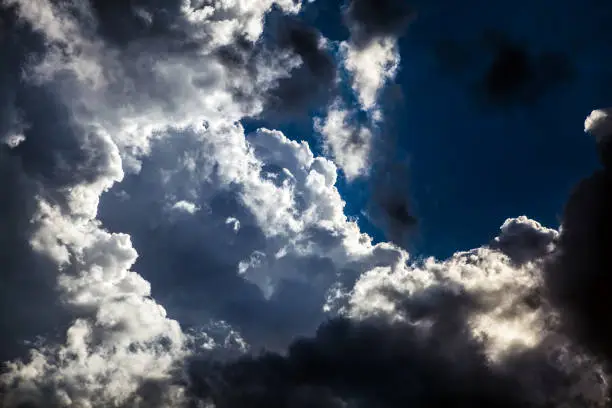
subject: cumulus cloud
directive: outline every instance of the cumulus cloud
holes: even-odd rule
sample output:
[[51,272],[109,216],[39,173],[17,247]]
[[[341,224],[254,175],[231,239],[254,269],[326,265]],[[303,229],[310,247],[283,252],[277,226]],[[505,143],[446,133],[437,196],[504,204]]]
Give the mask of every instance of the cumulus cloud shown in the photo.
[[[524,217],[505,221],[500,234],[487,245],[443,260],[412,260],[406,251],[391,243],[374,244],[344,213],[344,203],[336,187],[337,167],[331,159],[316,156],[307,143],[293,141],[279,131],[263,128],[246,135],[239,119],[260,115],[272,104],[296,112],[319,98],[318,91],[304,96],[295,85],[336,81],[323,37],[299,21],[272,10],[272,1],[243,2],[209,1],[62,2],[9,0],[0,6],[3,34],[0,109],[0,241],[1,275],[0,356],[4,364],[0,380],[0,405],[8,407],[81,407],[280,406],[420,406],[604,406],[608,390],[609,339],[605,324],[606,216],[609,189],[607,167],[583,183],[572,196],[560,234]],[[353,134],[346,133],[347,113],[337,106],[319,125],[331,155],[347,174],[360,175],[367,167],[367,149],[351,147]],[[362,12],[367,2],[354,1],[346,14],[373,40],[395,38],[407,20],[383,9],[381,18]],[[301,5],[290,0],[273,2],[285,13],[297,13]],[[394,222],[411,223],[407,208],[393,206]],[[380,82],[360,99],[366,111]]]
[[[112,191],[102,198],[100,217],[111,229],[122,229],[130,234],[140,255],[143,274],[152,283],[154,295],[182,322],[194,326],[204,326],[209,319],[223,320],[241,331],[248,342],[270,346],[274,343],[282,344],[296,334],[313,329],[321,320],[327,292],[351,260],[358,264],[361,256],[365,258],[373,251],[370,242],[343,213],[344,204],[335,187],[336,168],[330,161],[313,155],[307,144],[290,141],[280,132],[261,129],[245,138],[242,127],[233,126],[183,129],[153,144],[150,155],[144,158],[140,173],[129,176]],[[294,299],[291,311],[280,306],[290,298]],[[350,274],[356,276],[363,268]]]
[[594,135],[596,139],[596,141],[600,143],[605,142],[612,136],[612,121],[610,118],[610,108],[606,109],[599,109],[592,111],[590,115],[586,118],[584,126],[585,132],[588,132]]
[[605,191],[611,191],[600,172],[583,182],[570,199],[561,231],[557,232],[523,216],[505,221],[499,235],[484,247],[456,254],[444,262],[433,259],[410,263],[406,253],[400,250],[394,259],[371,268],[346,292],[337,294],[342,300],[344,316],[322,324],[314,336],[297,340],[282,354],[267,353],[244,357],[229,363],[215,364],[205,359],[192,361],[188,368],[190,398],[213,402],[217,406],[256,406],[263,403],[284,406],[434,406],[452,404],[460,406],[484,405],[533,407],[562,406],[601,407],[608,405],[608,383],[609,341],[605,323],[605,299],[606,241],[602,231],[607,228]]
[[[420,406],[462,406],[487,405],[515,407],[576,406],[592,407],[605,406],[607,399],[607,384],[602,366],[558,331],[553,310],[542,295],[543,283],[540,267],[546,253],[519,267],[505,254],[490,247],[456,254],[444,262],[429,259],[420,264],[409,265],[403,257],[395,263],[377,267],[362,275],[348,295],[345,317],[332,320],[320,326],[315,336],[296,340],[284,354],[265,353],[257,356],[248,356],[226,364],[212,364],[206,360],[195,360],[189,367],[191,397],[213,402],[217,407],[273,405],[286,406],[367,406],[396,407],[409,405]],[[519,223],[538,231],[541,227],[522,218],[505,223]]]
[[[166,310],[151,298],[151,283],[130,269],[138,256],[128,235],[110,232],[96,219],[100,195],[124,177],[124,170],[131,174],[141,171],[142,159],[150,150],[152,142],[169,134],[168,128],[184,128],[205,120],[213,126],[220,122],[233,121],[262,109],[265,98],[260,98],[296,65],[291,55],[269,55],[255,75],[246,79],[234,78],[215,51],[240,37],[254,42],[262,33],[262,20],[272,2],[200,4],[178,3],[163,9],[148,3],[126,11],[121,3],[95,4],[93,9],[68,3],[14,1],[3,4],[2,17],[12,41],[3,52],[7,57],[2,76],[3,83],[2,164],[9,200],[6,204],[6,248],[3,281],[7,283],[3,311],[17,307],[20,319],[14,324],[15,315],[3,317],[3,353],[6,358],[22,357],[15,345],[38,334],[47,335],[47,344],[32,353],[28,362],[9,363],[3,379],[3,396],[9,407],[25,403],[50,406],[148,405],[145,394],[167,379],[175,361],[182,356],[186,339],[177,322],[166,317]],[[187,214],[197,213],[197,207],[185,200],[172,208]],[[310,181],[315,195],[320,184],[334,183],[328,174]],[[59,330],[58,338],[66,337],[66,344],[57,346],[50,330]],[[234,96],[240,87],[249,98],[248,104]],[[128,28],[135,19],[141,19],[141,31]],[[299,5],[286,1],[287,11],[298,11]],[[334,166],[316,163],[328,173]],[[114,20],[124,31],[111,29]],[[127,18],[115,20],[118,13]]]
[[[223,49],[257,41],[269,3],[196,5],[186,3],[152,11],[148,3],[125,11],[120,4],[94,4],[93,10],[62,3],[12,1],[3,11],[18,31],[14,59],[3,78],[18,89],[8,88],[3,129],[7,185],[16,201],[7,203],[8,238],[19,237],[5,255],[11,268],[3,272],[7,279],[33,268],[32,277],[45,277],[30,286],[18,280],[7,291],[5,310],[18,305],[26,292],[36,293],[36,284],[43,287],[39,304],[31,301],[18,308],[25,317],[46,322],[41,327],[20,319],[21,332],[7,315],[7,344],[40,334],[48,335],[26,360],[9,363],[2,383],[7,406],[31,404],[87,406],[151,404],[151,395],[179,399],[181,387],[171,382],[174,366],[195,343],[214,348],[213,338],[219,331],[221,344],[233,341],[244,349],[243,338],[232,331],[235,325],[255,345],[281,346],[293,336],[319,324],[329,291],[352,280],[395,248],[375,247],[343,213],[343,202],[335,189],[336,167],[326,159],[314,157],[307,144],[292,142],[280,133],[261,129],[247,140],[237,120],[265,109],[267,97],[300,61],[293,60],[292,51],[308,61],[320,39],[308,31],[299,31],[286,54],[258,54],[255,73],[247,78],[237,78]],[[163,302],[184,327],[185,333],[157,301]],[[136,248],[140,250],[139,274],[131,270],[137,259]],[[24,356],[7,347],[6,359]],[[120,14],[117,32],[108,26]],[[46,333],[52,328],[60,332],[56,338]],[[43,320],[43,308],[54,318]],[[143,28],[129,27],[137,19]],[[191,293],[184,288],[200,283]],[[104,196],[99,210],[100,195],[116,186]],[[247,99],[236,97],[240,89]],[[233,229],[226,220],[235,219]]]
[[539,223],[524,216],[506,220],[500,228],[501,232],[490,244],[492,248],[497,249],[507,255],[516,264],[521,265],[544,256],[553,252],[559,234],[556,230],[544,227]]

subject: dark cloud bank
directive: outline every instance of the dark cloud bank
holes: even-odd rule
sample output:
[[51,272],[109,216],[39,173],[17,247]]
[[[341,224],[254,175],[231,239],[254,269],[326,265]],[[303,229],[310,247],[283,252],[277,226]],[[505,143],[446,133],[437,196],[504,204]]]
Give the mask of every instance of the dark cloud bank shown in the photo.
[[[591,387],[580,382],[587,378],[594,384],[606,381],[591,364],[560,364],[544,342],[531,348],[510,350],[494,360],[487,354],[488,340],[474,335],[472,317],[492,313],[506,300],[504,290],[483,293],[439,279],[428,287],[404,291],[392,286],[384,295],[395,307],[393,319],[385,314],[331,319],[319,326],[314,335],[294,340],[284,353],[263,352],[224,362],[200,354],[186,359],[174,382],[186,384],[188,407],[211,400],[217,408],[264,407],[540,407],[585,407],[606,406],[580,391]],[[2,66],[0,73],[2,112],[0,125],[3,141],[23,123],[23,140],[17,147],[4,143],[0,151],[0,258],[2,262],[0,294],[0,357],[4,360],[23,355],[19,340],[65,327],[73,316],[55,306],[54,264],[31,248],[32,231],[36,226],[36,197],[44,197],[64,211],[71,187],[104,177],[112,158],[103,139],[94,134],[83,139],[84,129],[72,122],[62,102],[54,99],[54,90],[25,83],[19,78],[26,59],[35,56],[44,43],[24,25],[16,24],[12,8],[0,7],[3,31]],[[544,233],[520,223],[505,225],[499,238],[488,245],[486,249],[504,256],[516,267],[543,269],[542,283],[506,309],[512,314],[525,310],[557,310],[560,324],[550,323],[549,340],[577,350],[576,355],[601,359],[607,371],[612,360],[612,330],[607,319],[612,307],[608,294],[612,264],[609,253],[612,248],[612,172],[609,141],[599,141],[603,168],[581,182],[569,198],[560,235]],[[127,177],[121,185],[133,198],[133,215],[109,194],[101,216],[110,228],[130,232],[137,248],[141,251],[143,272],[160,290],[179,275],[154,274],[168,262],[170,269],[180,270],[187,285],[203,284],[202,302],[215,317],[231,320],[250,337],[259,328],[273,336],[293,322],[281,309],[302,292],[302,287],[280,290],[278,304],[263,302],[261,293],[232,274],[222,272],[257,248],[262,240],[261,231],[249,227],[249,216],[229,192],[216,192],[210,201],[211,211],[226,217],[240,215],[246,227],[235,238],[224,237],[222,228],[206,218],[201,224],[161,221],[152,228],[143,228],[141,213],[147,212],[146,223],[162,218],[160,204],[156,202],[157,186],[133,185],[137,176]],[[311,84],[326,90],[335,77],[332,60],[318,46],[318,33],[293,19],[278,21],[275,48],[293,50],[306,63],[291,77],[270,90],[268,106],[300,110],[310,95]],[[196,46],[171,24],[180,4],[176,2],[134,4],[148,11],[152,23],[144,24],[124,2],[93,2],[100,36],[121,46],[134,39],[161,36],[182,52]],[[412,12],[402,4],[385,2],[377,10],[372,2],[356,1],[349,6],[348,14],[370,36],[394,33],[403,26]],[[259,70],[257,45],[238,38],[232,46],[218,50],[217,58],[240,76]],[[160,406],[165,382],[150,383],[138,389],[148,406]],[[188,246],[196,239],[225,241],[218,253],[201,253],[199,248]],[[406,208],[392,203],[389,211],[399,223],[413,224]],[[298,312],[316,315],[296,331],[312,329],[321,315],[308,303]],[[203,276],[194,267],[205,262],[219,274]],[[314,258],[305,260],[302,268],[322,268],[326,261]],[[477,267],[486,261],[483,257],[468,253],[465,263]],[[160,158],[152,154],[150,163],[144,160],[140,177],[152,176],[147,166]],[[238,241],[243,253],[233,253],[231,238]],[[229,301],[219,288],[233,290]],[[20,408],[46,405],[20,404]]]
[[[553,366],[544,350],[518,351],[493,364],[486,357],[481,340],[472,337],[467,326],[470,313],[484,305],[477,296],[448,291],[441,285],[427,303],[414,302],[411,298],[395,299],[402,305],[400,313],[411,317],[413,323],[391,323],[381,318],[371,318],[359,322],[346,319],[336,319],[320,326],[315,337],[296,340],[283,355],[267,353],[257,357],[246,357],[228,364],[194,361],[189,367],[193,393],[199,397],[211,398],[220,407],[244,406],[311,407],[371,406],[382,407],[460,407],[483,406],[510,407],[583,407],[598,406],[578,395],[570,398],[570,392],[561,400],[553,400],[559,391],[573,386],[579,374],[562,372]],[[560,313],[561,331],[602,361],[608,369],[612,359],[612,335],[608,317],[612,308],[608,295],[612,265],[610,258],[612,219],[612,169],[609,165],[610,142],[598,144],[605,166],[579,183],[570,197],[565,210],[562,230],[559,237],[537,232],[520,223],[506,224],[503,235],[491,243],[490,247],[507,254],[514,263],[522,265],[546,253],[545,246],[554,242],[558,246],[544,261],[544,285],[524,300],[530,307],[536,309],[550,302]],[[431,319],[433,323],[426,336],[419,332],[418,323]],[[524,381],[537,372],[540,380]],[[592,382],[607,381],[594,375]]]

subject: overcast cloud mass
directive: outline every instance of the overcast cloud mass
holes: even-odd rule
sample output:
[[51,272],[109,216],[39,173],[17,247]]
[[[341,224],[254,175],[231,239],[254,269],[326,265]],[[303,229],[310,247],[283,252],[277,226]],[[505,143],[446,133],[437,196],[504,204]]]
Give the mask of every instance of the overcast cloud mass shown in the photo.
[[[612,209],[612,127],[608,109],[595,110],[584,123],[600,153],[602,168],[574,188],[558,231],[515,213],[500,228],[499,234],[479,248],[456,253],[447,260],[413,259],[402,245],[404,231],[416,222],[406,204],[387,194],[396,184],[375,173],[381,188],[373,189],[389,242],[374,243],[345,212],[345,203],[336,186],[339,172],[348,180],[370,177],[372,164],[384,154],[385,116],[382,94],[400,67],[398,40],[418,13],[403,2],[351,0],[344,7],[343,21],[351,36],[336,44],[300,19],[297,0],[179,0],[91,1],[5,0],[0,6],[0,312],[0,406],[9,408],[68,407],[302,407],[609,407],[612,331],[609,327]],[[278,130],[263,128],[247,133],[240,119],[307,116],[313,108],[325,113],[311,124],[323,142],[323,156]],[[509,96],[493,72],[486,85],[492,96]],[[350,88],[357,103],[349,106],[337,90]],[[524,52],[505,44],[499,51],[502,66],[507,54]],[[541,76],[537,61],[535,78],[516,78],[528,88]],[[361,110],[366,120],[354,119]]]

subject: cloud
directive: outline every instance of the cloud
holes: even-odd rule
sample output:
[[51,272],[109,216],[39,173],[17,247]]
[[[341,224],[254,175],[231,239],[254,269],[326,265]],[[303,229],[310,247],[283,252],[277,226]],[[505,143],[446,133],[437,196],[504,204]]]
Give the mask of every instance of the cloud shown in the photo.
[[350,39],[341,43],[341,51],[344,67],[352,77],[352,87],[363,109],[373,112],[373,117],[379,119],[380,113],[375,111],[377,99],[382,88],[390,81],[394,79],[399,67],[400,59],[397,41],[414,15],[414,11],[408,3],[403,1],[387,0],[380,2],[376,2],[368,0],[353,0],[348,5],[345,11],[345,23],[350,31]]
[[282,115],[305,115],[311,110],[327,103],[334,94],[337,68],[326,41],[318,31],[295,18],[272,13],[270,19],[273,40],[280,49],[287,49],[300,58],[302,64],[291,71],[289,76],[280,79],[275,87],[270,90],[262,116],[272,117]]
[[[256,40],[262,32],[261,20],[272,4],[264,1],[247,5],[226,3],[194,5],[184,3],[159,12],[172,20],[170,35],[153,35],[156,30],[128,30],[111,40],[107,18],[116,19],[116,13],[127,12],[129,27],[133,12],[148,25],[158,17],[149,15],[146,7],[126,12],[119,3],[110,4],[111,14],[65,3],[14,1],[2,6],[3,20],[15,24],[15,42],[3,50],[7,57],[2,79],[8,86],[3,88],[2,141],[2,173],[7,190],[5,239],[3,281],[8,283],[3,310],[18,309],[17,315],[3,317],[3,350],[3,357],[10,359],[24,356],[14,348],[35,335],[47,336],[26,361],[9,362],[2,379],[4,405],[86,406],[150,404],[151,394],[178,398],[170,381],[174,364],[182,359],[189,338],[151,296],[151,284],[131,268],[138,257],[129,234],[108,231],[97,218],[99,196],[127,175],[138,174],[155,141],[171,134],[167,129],[185,129],[205,121],[212,126],[258,112],[264,104],[260,97],[288,72],[282,56],[269,59],[268,70],[258,69],[258,78],[236,79],[216,56],[216,50],[239,37]],[[310,195],[325,194],[325,187],[334,184],[335,168],[324,161],[311,159],[316,172],[307,180]],[[238,86],[251,96],[248,104],[233,97]],[[177,213],[196,213],[196,207],[183,204],[172,209]],[[321,209],[335,217],[333,206]],[[288,1],[284,5],[296,12],[296,5]],[[60,331],[56,338],[48,333],[52,328]],[[230,181],[233,162],[226,169]],[[55,342],[65,336],[65,344]],[[271,212],[258,214],[265,219]],[[27,280],[19,277],[27,271]]]
[[606,122],[598,122],[597,118],[601,113],[594,113],[587,120],[587,130],[593,133],[598,141],[598,147],[603,167],[581,181],[574,189],[565,207],[562,228],[558,243],[558,250],[547,266],[546,271],[547,285],[554,303],[561,311],[565,328],[571,335],[576,337],[593,352],[598,354],[609,363],[612,353],[610,346],[611,333],[606,323],[609,303],[607,292],[610,283],[609,273],[612,263],[608,252],[611,243],[609,231],[612,224],[612,219],[609,209],[612,202],[612,173],[609,141],[601,136]]
[[610,109],[599,109],[592,111],[590,115],[586,118],[584,126],[585,132],[588,132],[595,136],[597,142],[600,143],[606,142],[608,138],[612,136],[612,122],[609,116]]
[[492,62],[483,77],[480,85],[489,102],[500,104],[532,102],[553,89],[571,79],[573,68],[567,56],[558,52],[534,52],[528,49],[523,45],[512,41],[497,32],[493,39],[493,50]]
[[593,111],[587,118],[585,121],[585,132],[588,132],[595,137],[599,158],[604,167],[608,168],[612,167],[612,145],[610,142],[610,135],[612,135],[608,113],[609,113],[610,109],[599,109]]
[[369,111],[373,111],[374,118],[379,118],[380,114],[376,112],[377,102],[381,89],[389,82],[395,78],[399,67],[400,59],[396,38],[392,37],[384,37],[372,41],[364,48],[355,47],[352,43],[343,43],[341,50],[345,67],[352,77],[352,86],[353,90],[357,96],[362,108]]
[[544,227],[539,223],[524,216],[512,219],[507,219],[501,227],[501,234],[490,243],[491,248],[497,249],[507,255],[516,264],[521,265],[544,256],[553,252],[558,238],[558,231]]
[[[264,113],[272,95],[293,81],[335,81],[323,38],[291,16],[270,18],[272,2],[189,1],[159,3],[155,1],[83,3],[9,0],[0,7],[3,33],[0,103],[0,190],[5,198],[0,205],[0,258],[3,262],[0,305],[7,313],[0,315],[2,371],[0,382],[1,406],[90,407],[181,407],[212,400],[217,407],[256,404],[287,406],[394,406],[438,404],[520,406],[603,406],[609,383],[597,356],[607,360],[607,333],[597,306],[606,303],[598,291],[605,286],[605,241],[607,167],[578,189],[569,204],[561,235],[523,217],[503,224],[500,236],[481,248],[456,254],[447,260],[411,260],[407,252],[391,242],[375,244],[344,213],[344,202],[336,187],[337,168],[332,160],[314,155],[308,143],[292,141],[282,132],[263,128],[246,135],[239,120]],[[320,125],[332,154],[343,168],[359,173],[366,165],[351,166],[343,138],[348,112],[337,107]],[[354,21],[367,27],[396,51],[396,28],[384,31],[377,18],[368,23],[352,4]],[[357,86],[372,126],[383,120],[370,105],[385,80],[368,89],[369,77]],[[407,223],[406,206],[398,205],[389,212],[394,223]],[[305,107],[316,98],[294,99],[287,93],[287,108]],[[275,3],[288,14],[297,13],[300,5],[288,0]],[[574,274],[586,265],[587,274]],[[607,144],[599,144],[605,158]]]
[[224,321],[236,330],[254,347],[284,347],[295,335],[309,333],[326,317],[323,308],[328,296],[339,285],[349,285],[375,262],[385,262],[387,252],[395,253],[397,249],[374,246],[344,214],[344,204],[336,188],[336,167],[328,160],[313,155],[307,144],[291,141],[280,132],[262,129],[245,136],[241,126],[233,126],[182,129],[152,145],[151,153],[143,159],[140,173],[129,176],[101,199],[100,218],[109,228],[129,233],[140,256],[136,266],[152,284],[153,294],[181,323],[194,327],[206,326],[209,321]]
[[319,118],[315,119],[315,129],[323,136],[323,140],[328,153],[333,157],[335,162],[343,171],[348,180],[353,180],[358,177],[367,175],[369,170],[370,158],[372,146],[372,131],[365,126],[359,123],[357,118],[354,117],[346,106],[338,99],[329,107],[325,119]]
[[[344,20],[350,32],[350,39],[339,43],[338,54],[341,61],[341,76],[346,75],[357,102],[355,107],[339,98],[328,104],[325,118],[315,120],[315,128],[322,136],[326,149],[335,159],[349,181],[370,175],[369,168],[374,166],[384,156],[377,153],[378,145],[385,142],[380,139],[381,131],[380,126],[384,119],[383,109],[380,100],[384,87],[394,80],[399,68],[400,56],[397,41],[412,16],[412,10],[404,2],[387,1],[374,3],[367,1],[356,0],[349,3],[344,12]],[[358,120],[357,116],[365,112],[367,120]]]
[[366,46],[375,39],[393,37],[399,37],[406,28],[409,22],[415,17],[416,11],[407,1],[395,0],[373,1],[375,0],[352,0],[347,7],[345,17],[347,25],[351,28],[354,43],[360,48]]
[[[192,398],[214,402],[216,407],[273,405],[284,406],[327,406],[332,407],[373,405],[382,407],[417,406],[462,406],[485,405],[516,407],[521,406],[605,406],[607,386],[603,378],[603,368],[567,338],[557,332],[553,321],[554,312],[542,297],[541,256],[518,268],[506,254],[488,247],[456,254],[447,261],[426,260],[422,265],[409,266],[405,261],[372,269],[361,277],[349,295],[347,315],[322,324],[314,336],[296,340],[284,354],[265,353],[222,364],[212,364],[206,359],[192,361],[189,368]],[[526,219],[522,218],[515,222],[526,224]]]

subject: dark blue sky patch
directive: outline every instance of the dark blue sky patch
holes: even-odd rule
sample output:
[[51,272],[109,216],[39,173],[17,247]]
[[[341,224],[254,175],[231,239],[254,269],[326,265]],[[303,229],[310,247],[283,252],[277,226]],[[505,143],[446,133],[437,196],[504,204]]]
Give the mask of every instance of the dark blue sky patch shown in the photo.
[[[607,95],[612,71],[605,62],[611,59],[610,33],[603,30],[602,15],[610,15],[609,6],[602,3],[585,5],[576,1],[525,3],[493,3],[475,0],[460,4],[441,1],[415,5],[419,14],[400,41],[402,64],[396,82],[402,91],[404,103],[393,122],[398,152],[405,152],[410,163],[406,173],[397,177],[397,185],[411,184],[408,188],[414,200],[415,215],[420,220],[414,244],[418,253],[445,257],[456,250],[470,248],[488,240],[507,217],[525,214],[552,226],[558,225],[563,204],[573,184],[597,166],[595,150],[590,139],[582,131],[583,118],[594,108],[612,103]],[[490,41],[491,26],[496,28],[498,43]],[[517,14],[517,7],[530,12]]]

